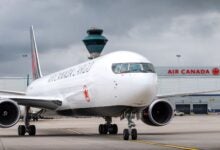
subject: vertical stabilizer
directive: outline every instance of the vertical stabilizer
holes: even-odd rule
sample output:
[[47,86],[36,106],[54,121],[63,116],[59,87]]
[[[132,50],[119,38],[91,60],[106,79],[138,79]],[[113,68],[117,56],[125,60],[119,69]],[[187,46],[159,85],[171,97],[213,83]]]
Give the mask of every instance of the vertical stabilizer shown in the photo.
[[42,77],[42,76],[39,60],[37,46],[36,44],[34,31],[33,26],[31,26],[30,31],[31,44],[31,48],[32,64],[32,72],[33,80],[35,80]]

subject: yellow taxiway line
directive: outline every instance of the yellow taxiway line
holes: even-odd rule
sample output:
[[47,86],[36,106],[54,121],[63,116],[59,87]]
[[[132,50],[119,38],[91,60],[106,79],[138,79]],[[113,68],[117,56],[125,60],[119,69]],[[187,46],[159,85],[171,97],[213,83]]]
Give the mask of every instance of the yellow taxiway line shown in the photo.
[[[183,146],[172,144],[168,144],[155,142],[151,141],[141,140],[128,140],[128,142],[131,142],[144,144],[149,145],[153,145],[161,147],[166,147],[171,149],[172,147],[172,149],[187,150],[200,150],[199,148],[191,147]],[[118,137],[109,136],[112,137],[110,138],[116,139],[116,138],[124,141],[124,140]]]
[[200,150],[197,148],[195,148],[182,146],[170,144],[167,144],[154,142],[141,140],[138,140],[134,141],[130,141],[132,142],[145,144],[159,146],[163,147],[172,148],[183,150]]
[[[181,145],[170,144],[160,143],[151,141],[139,140],[128,140],[128,142],[140,143],[142,144],[153,145],[157,146],[170,148],[182,150],[200,150],[200,149],[193,147],[179,146]],[[82,133],[75,130],[75,129],[68,128],[65,130],[69,132],[67,133],[72,132],[73,132],[77,134],[82,134]],[[121,138],[110,136],[108,136],[106,137],[110,137],[114,139],[116,138],[121,139]]]

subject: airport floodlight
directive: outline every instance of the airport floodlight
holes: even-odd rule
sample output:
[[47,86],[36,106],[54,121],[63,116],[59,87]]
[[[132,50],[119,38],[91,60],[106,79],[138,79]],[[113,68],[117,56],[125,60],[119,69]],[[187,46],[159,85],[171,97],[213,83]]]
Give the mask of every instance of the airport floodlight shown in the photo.
[[177,54],[176,57],[180,58],[182,56],[179,54]]

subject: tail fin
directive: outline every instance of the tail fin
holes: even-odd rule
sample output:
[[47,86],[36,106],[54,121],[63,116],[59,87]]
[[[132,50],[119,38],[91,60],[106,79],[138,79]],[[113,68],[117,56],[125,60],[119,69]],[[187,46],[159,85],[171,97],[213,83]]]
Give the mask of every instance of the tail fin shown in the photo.
[[32,64],[32,72],[33,80],[35,80],[42,77],[41,69],[39,61],[38,54],[37,46],[36,44],[34,31],[33,26],[31,26],[30,31],[31,44],[31,48]]

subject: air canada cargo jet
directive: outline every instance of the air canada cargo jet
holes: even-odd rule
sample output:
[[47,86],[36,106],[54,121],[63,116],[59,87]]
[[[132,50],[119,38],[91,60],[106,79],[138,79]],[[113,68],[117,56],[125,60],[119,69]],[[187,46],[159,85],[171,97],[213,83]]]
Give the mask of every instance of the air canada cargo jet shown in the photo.
[[173,107],[166,99],[167,97],[178,96],[183,96],[193,94],[190,93],[157,96],[157,75],[155,72],[153,64],[146,58],[134,52],[122,51],[114,52],[66,69],[54,73],[46,76],[42,76],[38,53],[33,27],[32,26],[30,32],[31,36],[32,72],[34,81],[29,85],[25,93],[5,91],[3,91],[10,94],[0,95],[0,127],[7,128],[14,126],[19,121],[20,115],[20,109],[19,105],[25,106],[24,125],[18,125],[18,135],[23,136],[27,133],[32,136],[36,134],[36,129],[34,125],[30,125],[29,113],[31,107],[35,107],[43,109],[46,114],[48,110],[53,112],[57,115],[74,117],[87,116],[101,117],[105,119],[105,124],[100,124],[98,129],[100,134],[118,134],[118,129],[117,125],[112,123],[112,117],[121,117],[121,119],[127,118],[128,124],[128,128],[124,129],[123,134],[124,141],[130,138],[133,140],[137,140],[137,131],[135,128],[134,118],[140,119],[145,123],[152,126],[163,126],[169,123],[173,116]]

